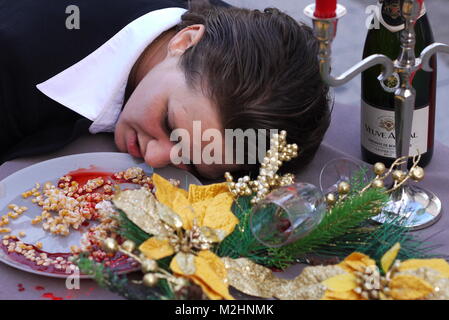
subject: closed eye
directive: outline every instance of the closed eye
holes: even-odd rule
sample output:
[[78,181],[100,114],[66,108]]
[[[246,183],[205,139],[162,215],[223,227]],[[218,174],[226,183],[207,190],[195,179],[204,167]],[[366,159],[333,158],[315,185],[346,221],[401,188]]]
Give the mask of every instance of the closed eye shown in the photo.
[[167,107],[165,116],[164,121],[164,126],[166,131],[169,136],[173,130],[173,127],[170,122],[169,112],[169,108]]

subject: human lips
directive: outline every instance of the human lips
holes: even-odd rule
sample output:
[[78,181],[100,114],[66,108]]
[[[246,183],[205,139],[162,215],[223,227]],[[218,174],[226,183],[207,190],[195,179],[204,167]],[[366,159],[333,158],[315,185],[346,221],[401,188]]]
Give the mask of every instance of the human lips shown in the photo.
[[134,157],[141,158],[142,158],[142,155],[139,146],[137,138],[137,134],[133,131],[127,136],[126,141],[127,148],[127,152]]

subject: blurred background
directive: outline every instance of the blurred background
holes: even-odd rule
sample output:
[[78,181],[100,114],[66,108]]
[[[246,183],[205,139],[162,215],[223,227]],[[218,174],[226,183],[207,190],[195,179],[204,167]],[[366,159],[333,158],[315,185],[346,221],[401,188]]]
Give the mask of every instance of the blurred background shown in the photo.
[[[337,36],[333,44],[333,69],[336,76],[360,60],[367,31],[365,24],[367,17],[365,10],[368,5],[375,4],[377,0],[337,0],[346,7],[349,13],[339,21]],[[436,112],[436,139],[449,146],[449,55],[438,55],[438,82]],[[303,13],[304,7],[315,0],[224,0],[232,5],[255,9],[263,9],[267,7],[275,7],[287,13],[296,19],[311,25],[311,21]],[[427,13],[434,33],[435,41],[449,44],[449,29],[448,25],[449,15],[449,0],[426,0]],[[360,75],[345,85],[334,89],[336,103],[348,104],[360,107]],[[335,108],[333,112],[339,112]]]

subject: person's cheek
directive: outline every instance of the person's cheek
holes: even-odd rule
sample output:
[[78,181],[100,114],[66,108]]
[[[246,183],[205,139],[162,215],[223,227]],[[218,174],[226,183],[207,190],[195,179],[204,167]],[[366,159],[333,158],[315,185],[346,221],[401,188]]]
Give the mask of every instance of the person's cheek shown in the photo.
[[155,168],[163,167],[171,164],[170,153],[173,146],[172,142],[167,139],[161,140],[157,140],[156,139],[148,141],[144,159],[147,164]]

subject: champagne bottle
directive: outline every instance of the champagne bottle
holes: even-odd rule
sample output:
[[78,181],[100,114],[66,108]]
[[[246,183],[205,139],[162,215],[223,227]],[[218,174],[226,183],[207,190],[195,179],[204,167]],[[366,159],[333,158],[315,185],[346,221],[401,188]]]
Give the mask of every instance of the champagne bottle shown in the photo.
[[[368,163],[382,162],[390,166],[396,157],[395,140],[394,92],[399,85],[399,77],[397,73],[383,82],[376,79],[381,72],[381,66],[376,66],[362,73],[361,140],[362,158]],[[422,156],[419,164],[424,167],[430,162],[433,153],[434,139],[436,88],[437,63],[435,54],[430,61],[434,72],[417,71],[413,78],[412,84],[416,91],[416,96],[409,155],[413,156],[419,152]],[[404,29],[404,21],[401,15],[401,11],[403,0],[380,0],[378,4],[379,12],[378,18],[378,23],[374,20],[367,35],[363,54],[364,58],[372,54],[384,54],[393,60],[398,58],[400,51],[400,31]],[[433,34],[427,16],[424,4],[420,16],[415,26],[416,40],[415,54],[418,57],[424,48],[434,42]]]

